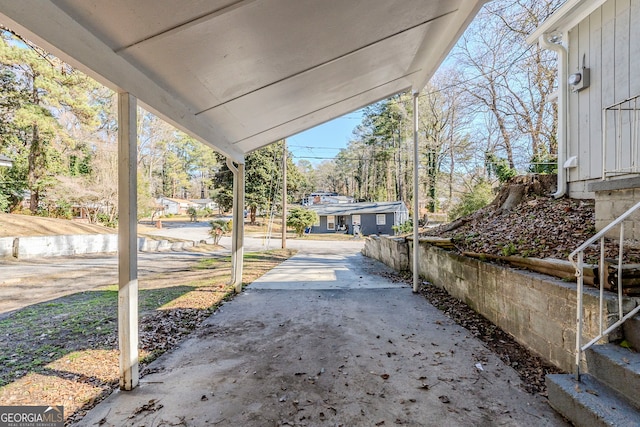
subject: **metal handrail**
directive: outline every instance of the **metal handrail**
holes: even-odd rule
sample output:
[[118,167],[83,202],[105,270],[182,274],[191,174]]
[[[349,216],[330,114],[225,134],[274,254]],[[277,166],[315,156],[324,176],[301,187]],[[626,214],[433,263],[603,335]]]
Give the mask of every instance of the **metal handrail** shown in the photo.
[[[583,352],[624,323],[628,319],[640,311],[640,305],[625,315],[623,314],[622,299],[622,263],[624,247],[624,221],[640,207],[640,201],[581,245],[568,256],[569,260],[576,270],[577,283],[576,350],[575,360],[576,370],[576,379],[580,380],[580,361]],[[582,346],[582,333],[584,321],[583,316],[584,268],[584,251],[600,239],[599,278],[599,334],[586,344]],[[618,267],[618,321],[603,330],[604,324],[603,320],[604,302],[605,260],[605,234],[620,224]],[[575,260],[576,254],[579,258]]]
[[[602,109],[602,180],[618,175],[632,174],[640,172],[640,160],[638,150],[638,143],[640,139],[640,108],[639,103],[640,95],[636,95]],[[608,114],[614,115],[610,129]],[[612,168],[607,170],[607,164],[610,160],[613,164]],[[609,145],[613,143],[613,148]]]

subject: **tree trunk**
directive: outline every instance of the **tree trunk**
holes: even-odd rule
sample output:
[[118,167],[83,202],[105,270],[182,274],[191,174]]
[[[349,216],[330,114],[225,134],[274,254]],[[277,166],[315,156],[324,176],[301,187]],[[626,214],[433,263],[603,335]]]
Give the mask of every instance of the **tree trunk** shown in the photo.
[[255,225],[256,221],[257,206],[251,206],[250,209],[250,221],[251,225]]
[[28,156],[28,182],[30,193],[29,209],[33,213],[37,212],[39,201],[39,196],[38,183],[40,176],[39,165],[40,167],[40,160],[44,154],[43,151],[42,142],[40,139],[38,125],[34,123],[32,130],[32,140]]
[[437,160],[436,158],[437,154],[433,148],[429,147],[427,149],[427,183],[428,209],[430,213],[435,213],[437,205],[436,199],[437,169]]

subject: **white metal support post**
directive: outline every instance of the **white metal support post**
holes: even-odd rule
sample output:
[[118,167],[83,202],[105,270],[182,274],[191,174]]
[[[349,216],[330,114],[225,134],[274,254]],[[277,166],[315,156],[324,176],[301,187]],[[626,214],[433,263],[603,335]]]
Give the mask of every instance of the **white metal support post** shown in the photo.
[[118,211],[119,235],[118,246],[119,285],[118,292],[118,322],[120,381],[120,389],[125,390],[131,390],[137,386],[139,381],[138,362],[138,289],[137,266],[137,137],[136,133],[137,105],[136,98],[128,93],[118,93]]
[[232,248],[232,275],[230,284],[235,287],[235,293],[240,293],[242,289],[243,261],[244,215],[244,197],[245,191],[244,174],[245,168],[244,164],[234,164],[231,158],[227,158],[226,164],[233,173],[233,209]]
[[414,135],[413,154],[414,171],[413,172],[413,251],[412,255],[413,279],[413,292],[416,293],[419,291],[419,270],[418,266],[419,234],[419,226],[418,222],[419,218],[419,176],[418,133],[418,99],[419,91],[413,91],[413,131]]

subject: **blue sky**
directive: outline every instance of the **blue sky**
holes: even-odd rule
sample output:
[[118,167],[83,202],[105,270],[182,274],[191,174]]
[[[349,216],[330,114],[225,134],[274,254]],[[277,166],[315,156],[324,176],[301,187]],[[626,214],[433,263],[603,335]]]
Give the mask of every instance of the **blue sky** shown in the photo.
[[287,148],[293,154],[295,163],[302,159],[308,160],[314,164],[318,164],[325,160],[334,158],[341,148],[345,148],[351,138],[353,129],[361,123],[362,117],[362,111],[358,110],[306,131],[287,138]]

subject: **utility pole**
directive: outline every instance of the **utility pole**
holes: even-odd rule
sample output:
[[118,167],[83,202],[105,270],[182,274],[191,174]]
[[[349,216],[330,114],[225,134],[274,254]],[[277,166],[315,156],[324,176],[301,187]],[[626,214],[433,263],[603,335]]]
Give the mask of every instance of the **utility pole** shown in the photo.
[[419,291],[419,270],[418,266],[419,256],[419,226],[418,222],[419,214],[419,190],[418,186],[419,176],[419,168],[418,139],[419,131],[418,110],[419,102],[418,104],[419,91],[413,91],[413,134],[414,138],[413,153],[414,168],[413,173],[413,244],[412,259],[413,281],[413,285],[412,289],[415,294]]
[[282,249],[286,249],[286,233],[287,203],[287,145],[286,138],[283,142],[283,156],[282,167],[283,175],[282,198],[282,246],[281,244]]

